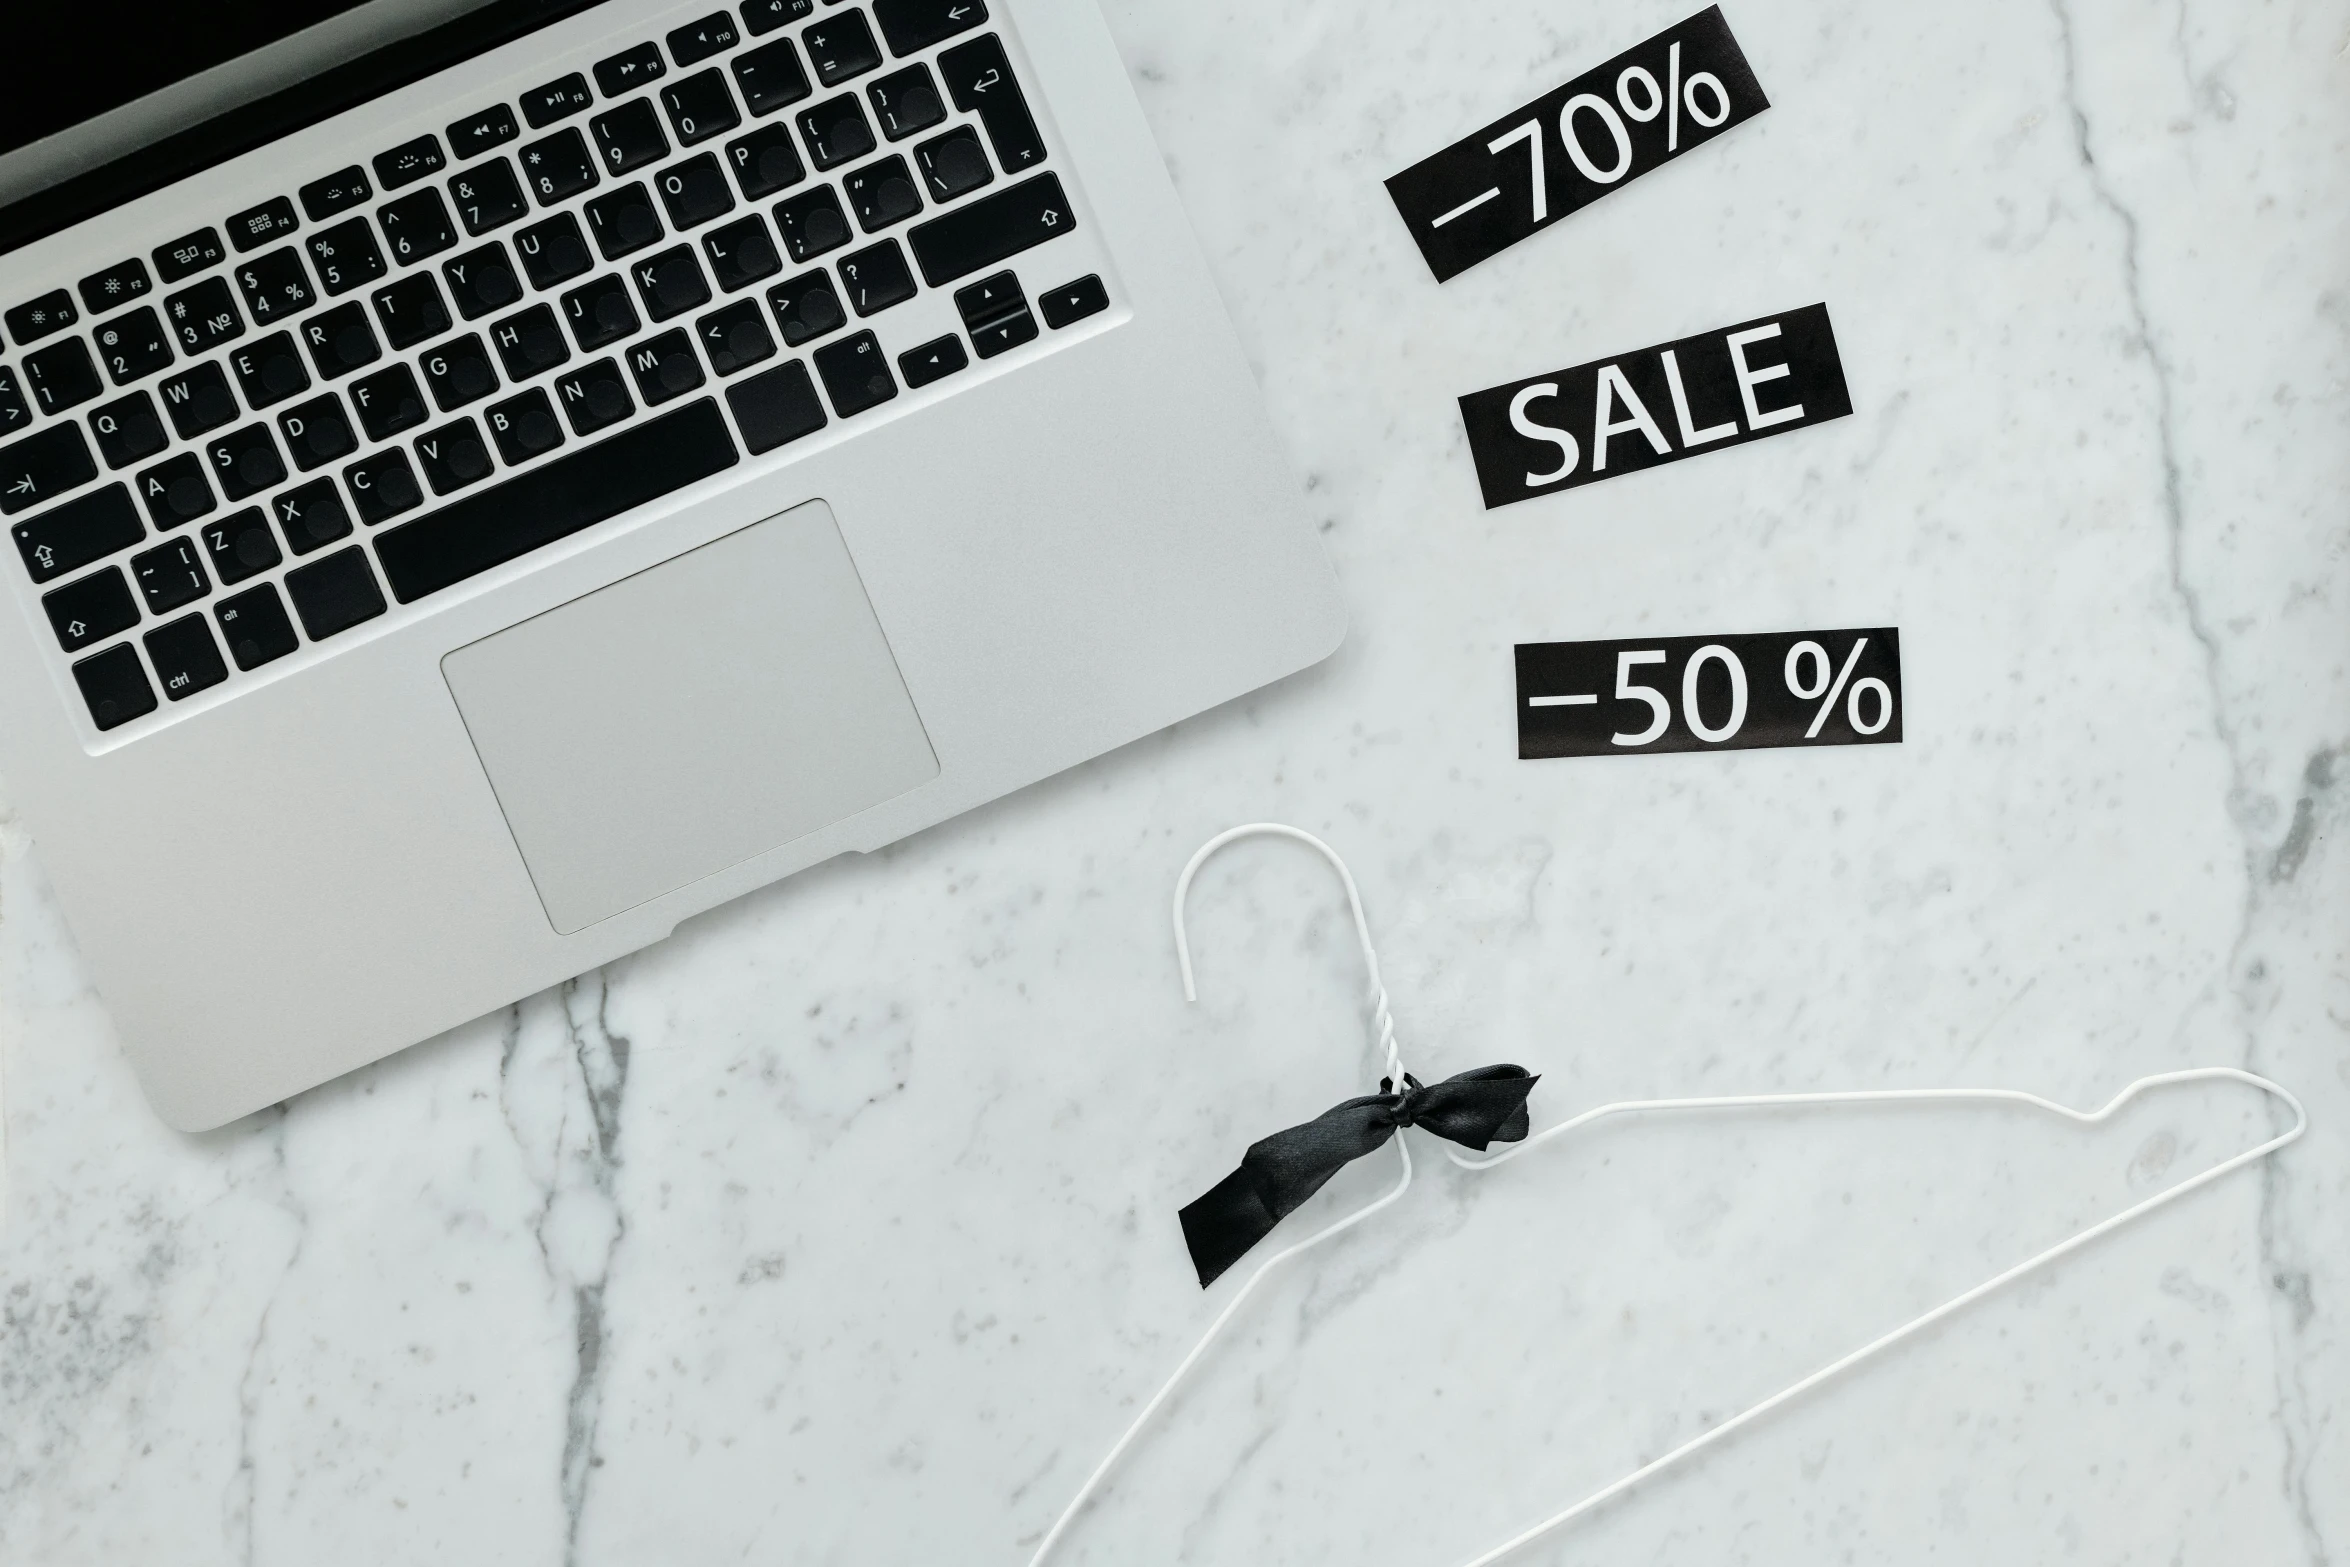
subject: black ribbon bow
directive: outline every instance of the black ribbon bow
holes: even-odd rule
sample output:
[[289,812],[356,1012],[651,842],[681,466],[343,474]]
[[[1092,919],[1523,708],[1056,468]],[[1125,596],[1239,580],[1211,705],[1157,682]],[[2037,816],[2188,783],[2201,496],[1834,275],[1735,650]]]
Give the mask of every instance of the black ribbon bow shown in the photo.
[[1480,1152],[1494,1141],[1517,1142],[1529,1134],[1527,1099],[1538,1078],[1516,1065],[1480,1068],[1425,1087],[1407,1073],[1404,1093],[1389,1092],[1393,1083],[1383,1078],[1381,1094],[1348,1100],[1307,1123],[1276,1133],[1249,1147],[1239,1168],[1180,1212],[1181,1224],[1202,1288],[1209,1285],[1348,1163],[1382,1148],[1400,1127],[1413,1125]]

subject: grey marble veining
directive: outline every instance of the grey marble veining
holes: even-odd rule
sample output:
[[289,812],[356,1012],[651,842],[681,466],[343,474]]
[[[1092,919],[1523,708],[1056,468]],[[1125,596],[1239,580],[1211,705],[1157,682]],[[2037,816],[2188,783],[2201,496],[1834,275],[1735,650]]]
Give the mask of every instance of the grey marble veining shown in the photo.
[[[1373,1062],[1344,907],[1318,864],[1278,844],[1229,851],[1194,891],[1202,1004],[1183,1005],[1164,923],[1173,876],[1197,841],[1239,819],[1288,819],[1330,837],[1363,882],[1408,1055],[1424,1074],[1514,1058],[1541,1072],[1537,1124],[1611,1097],[1803,1087],[2012,1083],[2089,1104],[2141,1073],[2202,1061],[2251,1065],[2304,1093],[2315,1127],[2299,1147],[2006,1295],[1523,1555],[1534,1563],[2032,1560],[2318,1566],[2350,1560],[2350,853],[2350,4],[2007,0],[1941,8],[1754,0],[1727,9],[1776,106],[1749,126],[1438,289],[1378,189],[1383,176],[1683,14],[1681,6],[1111,0],[1112,22],[1346,583],[1357,632],[1330,665],[874,857],[838,862],[694,922],[663,945],[215,1135],[181,1138],[145,1112],[0,783],[0,1563],[1017,1563],[1224,1297],[1192,1283],[1173,1217],[1257,1136],[1365,1089]],[[2087,1134],[1995,1112],[1925,1111],[1622,1127],[1483,1178],[1438,1168],[1393,1213],[1270,1286],[1073,1537],[1066,1560],[1444,1567],[2060,1235],[2267,1134],[2250,1096],[2191,1091]],[[1514,641],[1879,624],[1902,628],[1909,739],[1901,747],[1544,763],[1514,760],[1509,653]],[[1824,298],[1857,403],[1850,420],[1486,514],[1450,401],[1459,392]],[[1384,1168],[1345,1174],[1300,1223],[1377,1190]]]

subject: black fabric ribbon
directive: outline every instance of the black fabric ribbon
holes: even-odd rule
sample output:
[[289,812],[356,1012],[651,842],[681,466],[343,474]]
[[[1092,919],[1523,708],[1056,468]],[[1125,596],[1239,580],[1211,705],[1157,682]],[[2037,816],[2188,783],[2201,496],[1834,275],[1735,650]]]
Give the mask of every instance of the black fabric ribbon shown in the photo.
[[1180,1212],[1182,1228],[1203,1289],[1208,1286],[1284,1219],[1313,1196],[1344,1165],[1384,1147],[1399,1127],[1415,1126],[1480,1152],[1493,1141],[1517,1142],[1528,1135],[1527,1099],[1538,1078],[1516,1065],[1480,1068],[1425,1087],[1407,1073],[1404,1093],[1390,1092],[1392,1082],[1382,1079],[1382,1093],[1346,1101],[1307,1123],[1277,1133],[1249,1147],[1239,1168]]

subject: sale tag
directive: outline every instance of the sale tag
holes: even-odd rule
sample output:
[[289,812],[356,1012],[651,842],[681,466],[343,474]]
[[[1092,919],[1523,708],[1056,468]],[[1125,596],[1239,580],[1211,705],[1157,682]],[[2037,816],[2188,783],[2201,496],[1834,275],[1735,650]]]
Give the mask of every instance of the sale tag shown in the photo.
[[1826,305],[1814,305],[1469,394],[1458,399],[1487,509],[1845,417],[1853,410]]
[[1718,7],[1712,6],[1387,180],[1391,197],[1439,282],[1448,280],[1621,186],[1760,113],[1770,105]]
[[1874,629],[1519,645],[1515,651],[1520,759],[1901,742],[1903,730],[1898,630]]

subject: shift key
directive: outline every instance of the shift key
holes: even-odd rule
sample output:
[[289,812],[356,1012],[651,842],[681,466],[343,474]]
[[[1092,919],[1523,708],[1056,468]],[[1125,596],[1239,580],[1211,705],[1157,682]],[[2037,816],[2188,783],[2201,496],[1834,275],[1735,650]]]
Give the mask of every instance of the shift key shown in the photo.
[[1047,172],[978,201],[952,209],[943,216],[913,228],[908,237],[928,284],[935,288],[996,264],[1076,229],[1076,219],[1057,175]]

